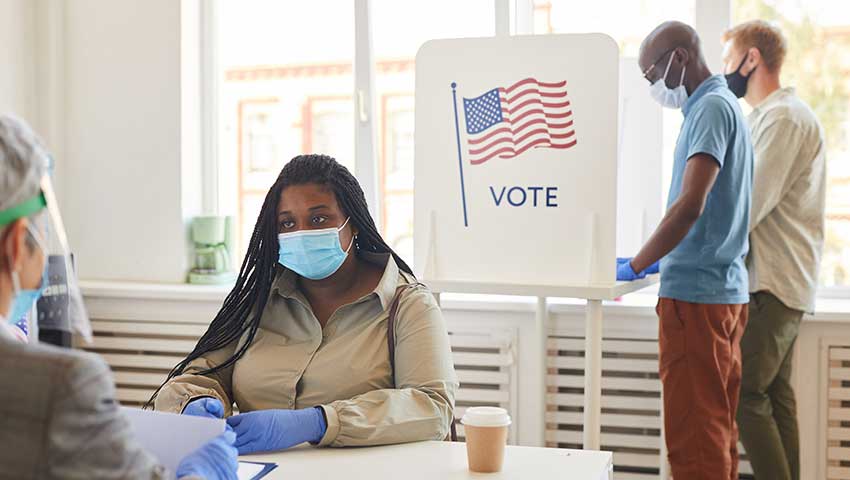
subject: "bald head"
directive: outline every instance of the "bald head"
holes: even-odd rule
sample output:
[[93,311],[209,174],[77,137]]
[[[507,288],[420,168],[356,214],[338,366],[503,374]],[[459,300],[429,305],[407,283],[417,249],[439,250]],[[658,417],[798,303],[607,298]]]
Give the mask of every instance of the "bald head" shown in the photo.
[[645,55],[652,58],[651,62],[660,56],[665,52],[678,47],[681,47],[695,53],[700,53],[700,41],[696,31],[688,25],[681,22],[673,21],[669,21],[663,23],[654,29],[642,42],[640,48],[640,57]]
[[669,21],[661,24],[652,31],[643,41],[640,46],[638,62],[642,72],[647,72],[647,78],[651,83],[662,77],[669,62],[670,65],[670,73],[667,78],[668,86],[672,88],[677,85],[682,71],[686,71],[686,76],[691,77],[691,73],[703,72],[707,71],[698,34],[692,27],[684,23],[676,21]]

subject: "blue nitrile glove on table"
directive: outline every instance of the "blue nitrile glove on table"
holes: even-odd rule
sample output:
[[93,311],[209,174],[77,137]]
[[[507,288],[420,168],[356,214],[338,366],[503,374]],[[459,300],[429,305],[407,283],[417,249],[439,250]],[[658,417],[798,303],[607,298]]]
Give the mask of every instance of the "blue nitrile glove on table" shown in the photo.
[[237,449],[233,446],[237,436],[229,428],[228,430],[203,446],[185,458],[179,465],[175,473],[178,479],[192,476],[199,477],[209,480],[238,480],[237,472],[238,468]]
[[211,397],[203,397],[189,402],[184,408],[182,414],[194,416],[206,417],[220,419],[224,417],[224,408],[219,400]]
[[617,281],[630,281],[645,278],[647,274],[655,274],[659,273],[659,261],[657,261],[640,273],[635,273],[631,265],[631,261],[633,257],[617,257]]
[[260,410],[237,415],[228,418],[227,422],[233,429],[237,436],[235,445],[241,455],[259,452],[282,450],[306,442],[317,443],[321,441],[327,428],[323,413],[319,407],[297,410]]

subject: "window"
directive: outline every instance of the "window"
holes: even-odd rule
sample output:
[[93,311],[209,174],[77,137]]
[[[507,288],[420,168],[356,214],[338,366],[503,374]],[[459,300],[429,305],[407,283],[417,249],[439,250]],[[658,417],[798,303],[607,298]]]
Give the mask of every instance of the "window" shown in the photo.
[[651,30],[664,21],[669,20],[679,20],[690,24],[694,23],[695,1],[657,0],[599,0],[592,2],[577,2],[570,0],[536,0],[534,4],[534,25],[535,33],[565,33],[602,32],[611,36],[619,43],[622,56],[636,57],[640,43]]
[[850,3],[827,0],[736,0],[733,5],[734,23],[758,18],[778,23],[788,40],[789,50],[782,71],[782,84],[795,87],[800,98],[810,105],[823,125],[827,146],[826,239],[819,280],[823,287],[850,286]]
[[[219,187],[222,206],[231,205],[235,197],[240,252],[244,252],[266,192],[287,160],[301,152],[327,153],[355,172],[353,118],[354,0],[328,0],[300,3],[297,9],[287,8],[288,3],[273,0],[221,1],[218,41],[220,52],[221,85],[219,89],[220,133],[219,145],[222,183]],[[380,228],[387,243],[410,263],[413,257],[413,150],[415,56],[420,46],[429,39],[494,35],[494,1],[480,0],[459,3],[448,0],[411,3],[375,0],[371,1],[376,100],[378,176]],[[449,8],[455,13],[449,17],[444,14]]]
[[[376,63],[376,114],[380,116],[377,149],[379,166],[378,170],[381,206],[382,233],[387,243],[403,258],[410,263],[413,259],[413,157],[415,56],[420,46],[429,39],[493,36],[495,21],[494,4],[493,0],[476,0],[460,2],[449,0],[434,0],[427,2],[402,2],[390,0],[372,0],[374,58]],[[445,15],[450,10],[453,15]]]
[[218,23],[219,107],[219,195],[222,213],[237,215],[239,256],[245,251],[266,193],[287,161],[298,153],[329,153],[354,172],[353,96],[354,2],[349,0],[316,0],[298,3],[297,8],[292,8],[292,3],[275,0],[226,0],[219,2]]

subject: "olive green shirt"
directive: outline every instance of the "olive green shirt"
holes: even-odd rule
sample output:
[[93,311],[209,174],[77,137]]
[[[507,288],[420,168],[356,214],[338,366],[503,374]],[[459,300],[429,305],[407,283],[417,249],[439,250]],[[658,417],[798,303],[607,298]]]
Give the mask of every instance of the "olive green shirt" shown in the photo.
[[768,290],[790,309],[813,313],[825,232],[826,164],[824,134],[818,119],[809,107],[797,97],[793,88],[782,88],[773,92],[758,105],[749,116],[755,159],[752,195],[750,234],[750,251],[747,260],[751,293]]
[[207,376],[196,373],[223,363],[232,355],[238,345],[212,352],[192,362],[183,374],[170,381],[159,394],[155,404],[157,410],[180,412],[193,399],[208,396],[220,399],[231,416],[234,401],[241,412],[265,409],[298,409],[322,406],[327,419],[327,431],[319,445],[336,447],[389,444],[425,440],[441,440],[447,436],[453,416],[454,398],[459,385],[453,366],[447,330],[440,309],[431,293],[422,285],[402,290],[395,328],[395,382],[392,375],[387,340],[388,310],[399,286],[415,282],[413,277],[401,271],[390,255],[360,254],[361,258],[386,268],[375,291],[350,304],[344,305],[331,315],[323,330],[309,303],[297,286],[297,275],[281,267],[275,280],[255,338],[245,354],[231,367]]

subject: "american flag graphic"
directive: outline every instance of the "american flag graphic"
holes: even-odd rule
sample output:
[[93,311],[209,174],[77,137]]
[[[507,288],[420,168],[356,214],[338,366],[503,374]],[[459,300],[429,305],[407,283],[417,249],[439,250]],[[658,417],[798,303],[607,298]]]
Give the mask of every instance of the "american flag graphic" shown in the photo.
[[576,145],[571,106],[567,96],[566,81],[551,83],[541,82],[534,78],[525,78],[506,88],[501,87],[490,90],[477,98],[463,99],[469,157],[472,165],[482,164],[494,158],[513,158],[532,148],[544,148],[567,149]]

